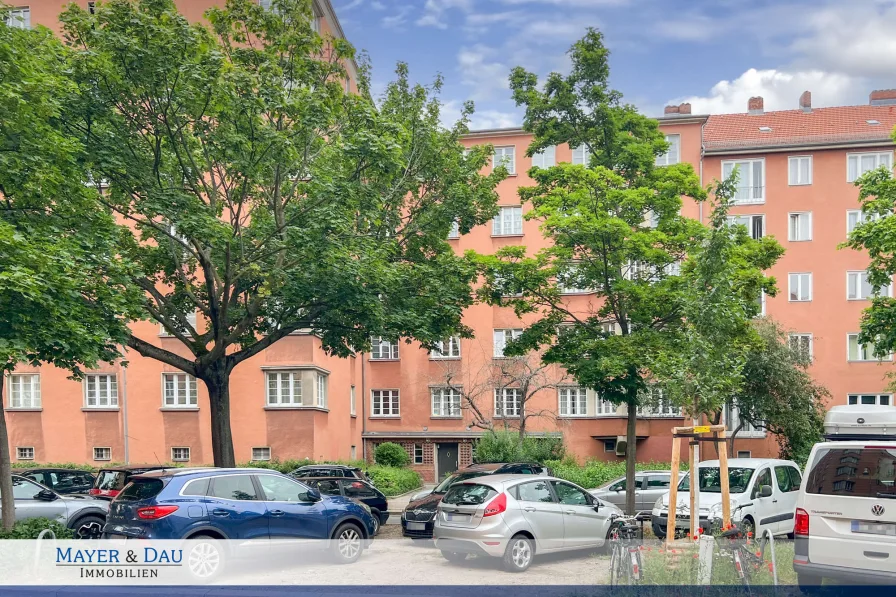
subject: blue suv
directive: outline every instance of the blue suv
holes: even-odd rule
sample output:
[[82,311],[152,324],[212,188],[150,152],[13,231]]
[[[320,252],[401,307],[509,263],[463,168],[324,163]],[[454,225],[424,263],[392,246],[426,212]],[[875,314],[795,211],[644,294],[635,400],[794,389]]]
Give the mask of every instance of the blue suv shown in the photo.
[[262,469],[169,469],[148,472],[135,476],[111,503],[103,537],[115,539],[227,539],[242,542],[269,539],[327,539],[338,561],[346,563],[356,561],[375,532],[376,525],[367,506],[341,496],[322,496],[320,492],[282,474]]

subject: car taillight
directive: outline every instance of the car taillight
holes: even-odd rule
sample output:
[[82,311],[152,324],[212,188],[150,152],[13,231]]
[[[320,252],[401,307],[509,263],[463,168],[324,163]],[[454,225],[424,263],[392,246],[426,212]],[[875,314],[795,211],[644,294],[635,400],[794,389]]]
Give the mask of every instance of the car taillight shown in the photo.
[[178,510],[178,506],[174,505],[162,505],[160,506],[151,506],[138,508],[136,512],[139,518],[145,520],[157,520],[167,516]]
[[491,501],[486,507],[483,516],[486,517],[496,515],[505,512],[507,508],[507,501],[506,494],[502,492]]
[[101,491],[100,490],[95,488],[91,488],[88,493],[92,496],[100,495],[101,493]]
[[795,512],[794,535],[801,536],[809,536],[809,515],[803,508],[797,508]]

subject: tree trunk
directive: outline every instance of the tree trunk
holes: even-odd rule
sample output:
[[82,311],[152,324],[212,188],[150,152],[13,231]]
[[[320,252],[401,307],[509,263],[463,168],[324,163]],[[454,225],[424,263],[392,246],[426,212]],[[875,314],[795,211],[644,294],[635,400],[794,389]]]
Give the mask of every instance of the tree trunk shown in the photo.
[[3,390],[5,384],[4,373],[0,371],[0,519],[2,519],[2,529],[11,530],[15,522],[15,508],[11,476],[12,472],[8,433],[7,429],[4,405]]
[[208,389],[211,415],[211,434],[214,465],[218,467],[236,467],[234,454],[230,416],[229,376],[230,372],[223,366],[209,371],[207,375],[202,377]]
[[629,513],[636,514],[636,509],[635,477],[636,469],[636,434],[637,408],[635,403],[629,403],[627,409],[626,460],[626,496],[625,511]]

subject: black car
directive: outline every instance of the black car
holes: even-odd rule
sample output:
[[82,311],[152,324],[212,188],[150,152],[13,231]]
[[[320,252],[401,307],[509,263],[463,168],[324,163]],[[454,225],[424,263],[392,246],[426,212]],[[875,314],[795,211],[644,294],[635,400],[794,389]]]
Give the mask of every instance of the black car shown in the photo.
[[96,477],[92,472],[62,468],[37,468],[15,469],[16,474],[34,481],[53,490],[57,493],[62,495],[87,494],[94,485]]
[[380,525],[385,524],[389,517],[387,497],[368,482],[357,478],[309,477],[301,477],[302,482],[319,490],[321,494],[326,495],[343,496],[365,504],[370,508],[378,533]]
[[456,483],[472,478],[495,474],[508,474],[551,475],[552,471],[547,467],[534,463],[491,463],[489,464],[476,464],[461,470],[445,478],[433,489],[429,492],[422,492],[414,495],[402,514],[401,519],[402,532],[404,536],[419,539],[428,539],[433,537],[434,518],[437,506],[450,487]]
[[345,465],[331,464],[320,464],[316,465],[308,465],[300,467],[288,474],[295,478],[323,477],[348,478],[354,478],[363,480],[372,483],[366,472],[359,468]]
[[170,468],[163,465],[124,465],[103,468],[98,471],[94,485],[89,491],[89,495],[99,498],[113,500],[123,488],[129,483],[132,476],[141,474],[149,471]]

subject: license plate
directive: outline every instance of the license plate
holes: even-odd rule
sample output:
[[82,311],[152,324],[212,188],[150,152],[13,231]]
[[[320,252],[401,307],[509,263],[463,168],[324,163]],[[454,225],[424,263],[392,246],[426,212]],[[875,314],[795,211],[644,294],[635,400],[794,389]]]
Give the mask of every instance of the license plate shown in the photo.
[[108,534],[105,536],[109,539],[120,540],[125,540],[128,538],[124,535],[118,534]]
[[896,524],[892,523],[883,523],[859,521],[851,521],[851,530],[855,533],[881,535],[896,536]]
[[469,515],[465,514],[449,514],[445,514],[446,521],[465,521],[469,519]]
[[425,530],[426,527],[425,523],[412,522],[408,522],[407,525],[407,529],[410,530],[420,531]]

